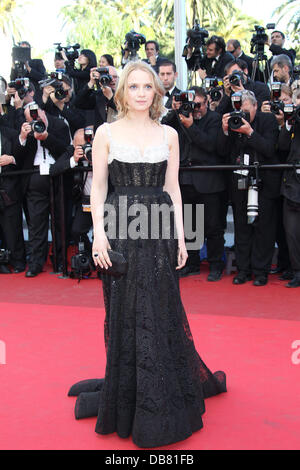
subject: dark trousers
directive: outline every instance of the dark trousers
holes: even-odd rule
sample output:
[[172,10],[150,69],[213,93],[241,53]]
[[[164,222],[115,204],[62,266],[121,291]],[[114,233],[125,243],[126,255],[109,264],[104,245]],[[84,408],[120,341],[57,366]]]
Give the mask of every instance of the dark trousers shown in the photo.
[[300,271],[300,203],[298,210],[294,207],[290,206],[286,198],[284,198],[283,214],[284,216],[284,224],[289,252],[290,260],[293,271]]
[[[193,185],[182,185],[181,188],[182,200],[183,204],[192,204],[192,230],[195,231],[196,227],[195,217],[196,211],[196,204],[204,204],[204,238],[206,239],[207,251],[207,259],[211,268],[221,269],[223,266],[222,258],[224,253],[224,230],[223,211],[222,196],[223,192],[212,193],[208,194],[201,193],[196,190]],[[189,256],[188,261],[188,265],[199,265],[199,255],[200,245],[197,249],[188,251]]]
[[235,186],[232,190],[232,204],[234,219],[235,249],[236,263],[238,271],[249,273],[253,272],[254,275],[267,275],[270,269],[273,255],[276,234],[277,218],[277,212],[276,199],[272,199],[266,198],[260,191],[258,197],[259,215],[257,221],[253,224],[247,224],[247,206],[248,190],[239,190]]
[[10,258],[9,263],[15,268],[19,268],[24,269],[26,265],[25,252],[23,233],[23,229],[22,212],[21,203],[16,203],[6,207],[5,207],[3,211],[0,211],[0,227],[1,225],[4,240],[3,240],[5,248],[10,251]]
[[87,234],[93,225],[92,221],[92,217],[90,212],[85,212],[82,210],[82,206],[83,205],[79,204],[76,206],[76,210],[72,226],[71,233],[75,243],[77,244],[81,241],[84,242],[85,248],[90,254],[92,251],[92,247],[91,243]]
[[[28,230],[29,256],[28,265],[31,270],[42,269],[48,254],[48,236],[49,224],[50,202],[50,177],[46,175],[41,175],[38,173],[34,173],[30,177],[25,197],[28,214]],[[55,234],[51,233],[53,238],[54,236],[57,244],[58,264],[61,263],[61,239],[58,207],[59,201],[59,196],[57,188],[54,188],[55,211],[57,218],[55,221]]]
[[289,252],[284,225],[283,220],[283,211],[284,197],[280,196],[277,201],[277,208],[278,214],[277,221],[276,242],[278,246],[278,253],[277,266],[285,270],[289,269],[290,265]]

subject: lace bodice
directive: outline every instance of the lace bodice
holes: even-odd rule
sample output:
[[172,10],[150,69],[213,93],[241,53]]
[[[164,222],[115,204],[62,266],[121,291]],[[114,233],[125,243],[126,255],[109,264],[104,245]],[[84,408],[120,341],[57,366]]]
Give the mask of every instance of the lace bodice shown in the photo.
[[143,153],[140,150],[137,146],[123,143],[119,142],[112,138],[110,127],[107,122],[105,125],[109,139],[109,143],[110,147],[108,158],[108,164],[112,164],[113,160],[117,160],[121,162],[132,163],[156,163],[161,162],[168,159],[169,155],[169,147],[168,145],[166,128],[167,127],[163,126],[164,133],[164,137],[161,143],[145,147]]

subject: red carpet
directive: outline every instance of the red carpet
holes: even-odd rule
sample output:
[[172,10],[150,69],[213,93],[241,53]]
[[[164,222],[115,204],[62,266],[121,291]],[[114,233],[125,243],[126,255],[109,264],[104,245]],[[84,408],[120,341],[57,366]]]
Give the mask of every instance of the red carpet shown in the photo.
[[[163,448],[176,450],[215,449],[300,449],[300,365],[293,359],[300,359],[300,345],[298,354],[292,347],[293,342],[300,339],[299,289],[287,289],[274,276],[266,287],[254,287],[250,282],[243,286],[231,285],[232,276],[226,276],[219,283],[206,283],[206,273],[181,280],[182,295],[196,346],[202,358],[213,371],[223,369],[228,375],[228,393],[206,400],[206,412],[203,417],[204,428],[185,441]],[[0,449],[137,449],[130,439],[122,440],[115,434],[101,437],[94,432],[96,418],[76,421],[73,413],[76,398],[66,397],[69,387],[80,379],[104,376],[105,354],[103,336],[104,309],[100,282],[96,280],[83,280],[79,285],[76,280],[61,279],[47,272],[34,279],[25,279],[23,274],[1,276],[0,344],[6,346],[6,364],[0,364]]]

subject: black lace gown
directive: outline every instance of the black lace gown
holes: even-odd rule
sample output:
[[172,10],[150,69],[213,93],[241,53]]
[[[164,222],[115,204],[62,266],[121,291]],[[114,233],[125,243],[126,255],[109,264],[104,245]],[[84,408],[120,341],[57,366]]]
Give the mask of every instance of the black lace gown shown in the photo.
[[[202,415],[205,410],[204,399],[226,391],[226,375],[220,371],[212,373],[203,362],[196,351],[186,315],[181,301],[177,266],[177,241],[174,235],[174,216],[161,218],[158,237],[156,228],[156,239],[147,236],[145,226],[150,234],[152,217],[137,220],[135,208],[127,220],[130,230],[130,223],[134,224],[136,234],[140,231],[140,238],[132,239],[123,235],[109,240],[112,249],[123,253],[129,264],[128,273],[119,279],[108,275],[103,275],[103,287],[106,315],[104,328],[107,359],[105,378],[97,381],[94,389],[88,387],[94,380],[82,382],[87,384],[87,390],[97,393],[80,393],[77,403],[84,394],[85,406],[92,405],[96,396],[96,409],[97,419],[95,431],[100,434],[117,432],[119,436],[125,438],[131,435],[134,443],[139,447],[146,448],[167,445],[188,438],[194,432],[202,428]],[[106,199],[115,209],[118,226],[126,213],[130,214],[130,207],[146,209],[150,215],[153,207],[172,206],[170,196],[162,190],[164,183],[169,151],[165,137],[163,144],[146,148],[143,156],[136,147],[121,145],[113,140],[107,125],[110,140],[109,171],[114,190]]]

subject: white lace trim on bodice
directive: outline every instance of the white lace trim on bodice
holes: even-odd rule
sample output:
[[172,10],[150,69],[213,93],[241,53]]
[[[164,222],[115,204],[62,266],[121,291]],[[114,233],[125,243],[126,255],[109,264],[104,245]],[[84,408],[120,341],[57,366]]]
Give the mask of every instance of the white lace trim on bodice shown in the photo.
[[145,147],[143,153],[140,150],[137,146],[133,145],[120,143],[114,140],[112,137],[111,131],[108,122],[105,125],[109,139],[109,143],[110,147],[108,157],[108,164],[110,164],[114,159],[122,162],[133,163],[154,163],[161,162],[168,159],[169,155],[169,148],[167,139],[167,135],[165,126],[163,126],[164,132],[164,139],[162,143]]

